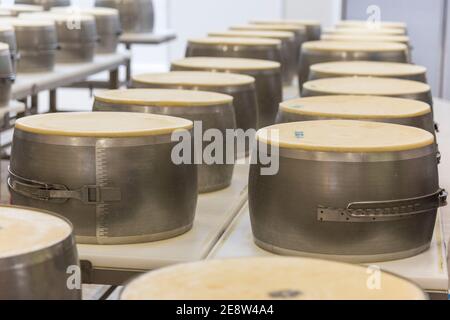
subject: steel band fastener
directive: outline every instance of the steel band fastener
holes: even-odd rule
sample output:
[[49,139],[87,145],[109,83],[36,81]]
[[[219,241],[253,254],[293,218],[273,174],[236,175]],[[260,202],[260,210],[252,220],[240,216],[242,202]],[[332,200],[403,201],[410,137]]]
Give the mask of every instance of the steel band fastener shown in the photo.
[[107,187],[101,187],[94,185],[87,185],[75,190],[71,190],[63,184],[55,184],[32,180],[21,177],[15,174],[9,169],[8,185],[10,189],[24,196],[41,201],[45,201],[64,202],[70,199],[75,199],[90,205],[121,200],[121,192],[119,188]]
[[415,215],[428,212],[431,210],[447,205],[447,193],[444,189],[440,189],[432,194],[419,197],[398,200],[378,201],[355,202],[351,203],[345,208],[335,208],[323,206],[318,206],[317,211],[317,219],[322,222],[371,222],[397,220],[409,217]]

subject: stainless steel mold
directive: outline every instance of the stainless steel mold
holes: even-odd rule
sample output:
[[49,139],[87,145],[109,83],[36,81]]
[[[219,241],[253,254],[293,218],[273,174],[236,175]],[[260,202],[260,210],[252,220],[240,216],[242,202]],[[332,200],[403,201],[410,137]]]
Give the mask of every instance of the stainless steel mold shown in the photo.
[[296,55],[295,39],[295,35],[293,32],[271,31],[227,31],[225,32],[213,32],[208,34],[208,36],[215,37],[236,37],[263,38],[271,38],[276,39],[281,41],[281,65],[283,77],[283,83],[286,85],[291,85],[296,75],[298,63],[298,55]]
[[[279,171],[274,175],[262,175],[260,169],[265,166],[259,162],[251,166],[249,185],[249,202],[253,233],[256,244],[266,250],[282,255],[300,255],[355,262],[373,262],[406,258],[420,253],[428,249],[432,238],[438,206],[446,205],[446,192],[439,187],[435,143],[411,149],[400,151],[368,152],[341,152],[306,150],[281,146],[279,150]],[[298,136],[304,131],[298,126]]]
[[95,0],[95,6],[100,7],[106,7],[118,9],[120,13],[121,24],[124,32],[131,33],[149,33],[153,32],[155,20],[154,13],[154,6],[152,0]]
[[[103,134],[79,133],[66,135],[35,133],[18,128],[16,123],[12,147],[9,185],[13,204],[48,210],[59,213],[71,221],[74,226],[77,242],[93,244],[119,244],[147,242],[170,238],[186,232],[192,227],[197,201],[197,167],[192,164],[184,164],[176,165],[171,158],[172,149],[179,142],[172,142],[171,135],[173,130],[149,135],[140,133],[127,135]],[[81,121],[96,121],[101,124],[104,116],[113,117],[122,121],[138,121],[142,115],[135,114],[127,115],[120,114],[81,113],[39,115],[39,117],[49,117],[56,124],[59,117],[79,117]],[[181,128],[193,126],[189,121],[183,121],[186,125]]]
[[[197,134],[203,137],[204,132],[210,129],[218,129],[225,138],[227,129],[236,129],[235,115],[231,96],[222,94],[199,91],[178,90],[164,89],[131,89],[127,90],[126,97],[116,98],[111,98],[111,92],[114,96],[114,90],[96,95],[93,110],[98,111],[133,112],[160,114],[174,116],[184,118],[192,121],[201,123],[201,128],[197,130]],[[200,150],[202,154],[197,156],[198,166],[198,191],[201,193],[214,191],[224,189],[230,185],[234,169],[234,164],[227,164],[225,157],[227,156],[226,152],[223,153],[224,158],[219,160],[223,163],[215,163],[209,164],[204,161],[203,156],[204,149],[210,144],[205,141],[197,142],[201,147],[197,146],[197,150]],[[213,95],[213,100],[205,102],[204,98],[208,95]],[[226,151],[226,140],[224,137],[222,148]],[[151,96],[162,96],[161,101]],[[197,190],[193,186],[188,188]],[[191,100],[185,96],[191,97]]]
[[[236,120],[236,128],[246,131],[250,129],[256,129],[258,120],[258,106],[255,88],[255,79],[249,76],[234,74],[193,71],[174,71],[169,73],[157,74],[145,74],[132,77],[132,88],[152,88],[169,89],[196,90],[217,92],[229,95],[233,97],[233,103]],[[249,151],[249,145],[246,143],[246,155]]]
[[278,110],[278,106],[282,99],[282,80],[280,64],[275,62],[251,59],[220,58],[208,57],[193,57],[172,62],[171,69],[175,71],[201,71],[220,72],[244,74],[255,78],[256,90],[258,105],[258,128],[264,127],[274,123]]
[[[72,225],[65,219],[50,212],[21,207],[0,206],[0,220],[3,212],[11,212],[17,214],[23,221],[19,220],[12,223],[20,225],[29,221],[29,215],[39,215],[44,219],[49,219],[54,218],[60,220],[71,230],[68,236],[63,237],[57,242],[53,244],[46,243],[43,247],[34,249],[24,250],[15,254],[0,255],[0,300],[81,300],[81,289],[76,287],[81,285],[81,283],[76,283],[76,276],[81,282],[81,275],[76,245],[72,230]],[[8,233],[10,227],[6,226],[4,229],[0,227],[0,232],[4,231]],[[73,281],[68,277],[73,276]],[[16,235],[20,238],[20,233]],[[28,228],[32,229],[28,224]],[[74,273],[78,271],[78,275]]]

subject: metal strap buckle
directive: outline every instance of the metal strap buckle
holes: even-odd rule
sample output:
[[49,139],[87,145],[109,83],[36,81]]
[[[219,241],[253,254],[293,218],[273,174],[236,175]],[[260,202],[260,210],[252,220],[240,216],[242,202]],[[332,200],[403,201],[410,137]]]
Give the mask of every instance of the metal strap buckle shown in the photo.
[[108,187],[104,187],[93,185],[87,185],[75,190],[71,190],[63,184],[53,184],[24,178],[15,174],[9,169],[8,185],[10,189],[22,195],[36,200],[57,202],[62,203],[70,199],[77,199],[85,204],[92,205],[121,200],[121,192],[119,188]]
[[368,222],[387,221],[398,220],[419,214],[428,212],[439,207],[447,205],[447,193],[444,189],[440,189],[432,194],[414,198],[396,200],[356,202],[351,203],[345,208],[334,208],[322,206],[318,206],[317,213],[317,217],[319,221],[338,222]]

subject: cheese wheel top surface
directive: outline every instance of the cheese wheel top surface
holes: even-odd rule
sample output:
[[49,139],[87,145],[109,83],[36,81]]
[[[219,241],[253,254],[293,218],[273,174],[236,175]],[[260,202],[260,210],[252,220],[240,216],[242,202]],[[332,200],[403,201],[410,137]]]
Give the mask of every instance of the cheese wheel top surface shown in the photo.
[[320,27],[321,25],[320,21],[316,20],[302,19],[299,20],[295,19],[289,19],[285,20],[255,20],[251,21],[251,24],[275,25],[280,25],[287,24],[305,26],[316,26]]
[[426,93],[430,91],[430,86],[424,83],[415,81],[390,78],[364,77],[340,77],[336,78],[325,78],[306,82],[303,86],[303,88],[312,92],[327,94],[366,95],[399,96],[405,95],[420,94]]
[[387,123],[350,120],[319,120],[311,121],[295,122],[275,125],[259,130],[257,136],[259,141],[269,144],[278,145],[282,148],[297,149],[313,151],[338,152],[347,152],[351,153],[358,152],[372,153],[381,152],[403,151],[417,149],[433,144],[434,138],[432,134],[424,130],[413,127]]
[[366,35],[344,34],[324,34],[321,36],[321,40],[330,41],[346,41],[369,42],[395,42],[399,43],[408,44],[410,40],[408,36],[400,35]]
[[312,116],[329,117],[336,117],[348,119],[368,119],[399,118],[414,117],[429,114],[431,110],[430,106],[423,102],[414,100],[375,96],[314,96],[289,100],[280,104],[280,109],[285,112]]
[[37,13],[30,13],[20,14],[19,17],[21,19],[29,19],[42,20],[49,19],[55,21],[59,23],[66,23],[66,22],[70,23],[74,21],[87,22],[95,21],[93,15],[79,14],[67,14],[60,12],[39,12]]
[[426,68],[422,66],[404,63],[385,62],[377,61],[344,61],[338,62],[331,62],[316,64],[311,66],[311,71],[338,76],[343,75],[354,76],[352,75],[367,76],[391,77],[400,76],[410,76],[424,74],[427,72]]
[[55,28],[55,21],[50,18],[41,19],[37,19],[15,18],[8,18],[6,19],[2,19],[0,20],[0,24],[4,23],[9,24],[13,26],[13,28],[36,28],[34,27],[43,28]]
[[9,51],[9,45],[5,43],[0,42],[0,51]]
[[18,4],[15,4],[11,5],[3,5],[2,4],[1,9],[6,10],[13,12],[37,12],[44,11],[44,8],[41,6],[36,5]]
[[230,30],[232,31],[212,32],[208,33],[208,36],[215,37],[243,37],[248,38],[246,37],[253,38],[271,38],[275,39],[286,40],[294,38],[295,34],[293,32],[275,31],[262,31]]
[[377,22],[377,24],[363,20],[345,20],[338,22],[337,25],[342,26],[366,26],[372,28],[379,26],[387,28],[397,28],[406,29],[407,27],[406,23],[402,22],[386,21],[381,21]]
[[275,47],[281,45],[281,41],[276,39],[263,38],[227,37],[207,37],[203,38],[189,39],[188,42],[194,44],[217,45],[231,45],[252,46],[266,46]]
[[370,42],[332,41],[327,41],[321,40],[319,41],[312,41],[304,43],[302,47],[302,51],[319,51],[350,51],[373,52],[406,52],[408,47],[404,44],[392,42]]
[[150,272],[137,278],[126,286],[121,295],[122,300],[228,300],[270,300],[274,299],[297,300],[316,300],[325,299],[334,300],[357,299],[428,299],[419,287],[412,283],[388,273],[382,272],[380,290],[372,290],[368,285],[368,275],[366,267],[336,262],[303,258],[297,258],[275,257],[276,258],[252,258],[221,260],[214,260],[177,265]]
[[306,30],[305,26],[300,25],[296,24],[250,24],[248,25],[239,25],[230,27],[230,30],[265,30],[282,31],[299,32],[303,33],[307,31]]
[[161,73],[150,73],[133,76],[133,82],[144,84],[157,84],[162,85],[166,84],[173,85],[195,85],[207,87],[222,87],[241,86],[253,84],[256,81],[250,76],[228,73],[207,72],[193,71],[171,71],[173,72]]
[[58,136],[93,137],[132,137],[147,136],[169,134],[178,129],[189,129],[193,126],[191,121],[180,118],[159,115],[140,113],[114,112],[81,112],[79,113],[61,113],[45,114],[26,117],[17,120],[15,128],[19,130],[38,134]]
[[263,70],[275,70],[280,69],[280,63],[273,61],[257,59],[231,58],[223,57],[191,57],[171,62],[173,66],[196,69],[203,70],[201,69],[228,70],[244,71]]
[[391,35],[405,35],[405,31],[403,29],[381,28],[376,28],[356,27],[338,27],[340,28],[332,29],[326,29],[325,31],[326,33],[341,34],[370,34]]
[[66,239],[72,232],[72,228],[69,223],[59,217],[41,212],[28,209],[13,207],[6,207],[0,206],[0,259],[17,256],[42,250],[50,247]]
[[128,90],[114,90],[106,91],[95,94],[95,100],[103,102],[117,104],[152,106],[182,106],[187,107],[206,106],[210,106],[222,104],[230,104],[234,99],[228,95],[213,92],[209,92],[188,90],[156,89],[130,89]]
[[112,8],[96,7],[89,8],[69,7],[53,7],[55,8],[51,8],[51,12],[61,13],[72,14],[87,14],[97,16],[117,16],[119,13],[117,9]]

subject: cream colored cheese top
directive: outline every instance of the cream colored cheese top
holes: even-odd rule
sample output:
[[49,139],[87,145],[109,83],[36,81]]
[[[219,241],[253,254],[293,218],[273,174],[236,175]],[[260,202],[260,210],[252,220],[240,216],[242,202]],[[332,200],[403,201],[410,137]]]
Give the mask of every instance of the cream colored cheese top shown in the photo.
[[374,25],[378,25],[382,27],[383,28],[397,28],[406,29],[407,27],[406,23],[402,22],[382,21],[381,21],[376,24],[372,23],[368,23],[367,21],[361,20],[344,20],[337,23],[338,26],[345,26],[350,27],[354,26],[358,27],[363,26],[370,27],[374,27]]
[[243,38],[235,37],[204,37],[206,38],[189,39],[188,42],[194,44],[217,45],[229,45],[252,46],[264,46],[275,47],[281,45],[281,41],[276,39],[260,38],[249,38],[241,37]]
[[86,14],[96,16],[117,16],[119,13],[117,9],[112,8],[96,7],[89,8],[67,7],[53,7],[55,8],[51,8],[51,12],[63,13],[70,14]]
[[15,28],[28,28],[41,27],[46,28],[51,27],[55,28],[55,21],[49,18],[42,19],[38,19],[14,18],[6,18],[8,19],[4,19],[0,20],[0,24],[3,23],[9,24],[13,26]]
[[347,34],[368,35],[372,34],[385,35],[405,35],[405,31],[402,29],[397,29],[381,28],[375,29],[360,27],[361,28],[353,27],[355,28],[347,27],[338,27],[340,28],[332,29],[325,29],[324,31],[325,33],[336,34]]
[[300,25],[296,24],[251,24],[247,25],[242,25],[234,26],[230,27],[230,30],[267,30],[280,31],[301,32],[305,34],[306,30],[305,26]]
[[35,12],[44,11],[44,8],[41,6],[34,5],[20,4],[15,4],[11,5],[2,5],[1,8],[2,9],[10,11],[16,13],[16,14],[22,12]]
[[73,14],[67,14],[60,12],[40,12],[36,13],[28,13],[20,14],[19,17],[21,19],[29,19],[42,20],[49,19],[55,21],[59,23],[71,22],[76,20],[82,22],[90,22],[94,21],[94,17],[92,15],[80,14],[75,15]]
[[332,94],[359,95],[372,95],[395,96],[426,93],[430,91],[430,85],[420,82],[400,79],[388,78],[364,77],[340,77],[338,78],[325,78],[306,82],[303,86],[303,88],[317,93]]
[[339,51],[346,51],[375,52],[405,52],[408,48],[405,44],[390,42],[370,42],[332,41],[325,41],[321,40],[319,41],[312,41],[304,43],[302,47],[302,51],[306,52],[310,52]]
[[321,40],[334,41],[347,41],[370,42],[396,42],[400,43],[409,44],[410,40],[408,36],[400,35],[383,35],[369,34],[365,35],[345,34],[322,34]]
[[280,104],[280,108],[283,112],[322,117],[335,117],[349,119],[381,119],[414,117],[429,114],[431,110],[430,106],[423,102],[414,100],[376,96],[349,96],[317,96],[300,98],[287,101]]
[[258,140],[268,144],[278,145],[282,148],[298,149],[314,151],[337,152],[361,152],[370,153],[400,151],[418,149],[433,144],[434,138],[432,134],[424,130],[413,127],[379,122],[374,122],[350,120],[320,120],[314,121],[295,122],[275,125],[258,130],[257,137]]
[[303,258],[270,257],[272,258],[247,258],[223,260],[214,260],[175,265],[150,272],[137,278],[126,286],[121,295],[121,300],[271,300],[275,299],[298,300],[305,300],[386,299],[428,299],[419,287],[412,283],[388,273],[382,273],[380,290],[370,290],[367,284],[368,280],[367,268],[360,266],[336,262]]
[[113,90],[96,93],[94,98],[98,101],[115,104],[154,106],[182,106],[186,107],[207,106],[211,106],[221,104],[229,104],[233,102],[233,97],[223,94],[213,92],[209,92],[188,90],[156,89],[131,89],[127,90]]
[[192,126],[192,122],[185,119],[160,115],[140,113],[114,112],[82,112],[78,113],[56,113],[31,116],[18,119],[16,122],[15,128],[23,131],[45,135],[87,137],[132,137],[158,135],[169,134],[178,129],[190,129]]
[[240,86],[252,84],[256,81],[254,78],[249,76],[237,74],[227,73],[206,72],[192,71],[172,71],[174,72],[162,73],[150,73],[133,76],[132,80],[136,83],[164,85],[164,84],[175,85],[188,85],[208,87],[223,87]]
[[172,66],[202,70],[204,69],[227,70],[245,71],[262,70],[274,70],[280,68],[280,63],[272,61],[257,59],[231,58],[223,57],[190,57],[186,58],[172,62]]
[[365,76],[394,77],[397,76],[409,76],[425,74],[427,70],[425,67],[417,65],[402,63],[371,61],[343,61],[339,62],[331,62],[316,64],[311,66],[311,71],[329,75],[339,76],[343,75],[354,76],[352,75]]
[[256,24],[261,25],[259,24],[268,25],[279,25],[288,24],[292,25],[309,26],[316,26],[320,27],[321,25],[320,21],[316,20],[305,20],[307,19],[295,20],[290,19],[286,20],[255,20],[251,21],[251,24]]
[[42,212],[20,208],[8,207],[0,206],[0,259],[11,257],[34,252],[48,248],[64,240],[72,233],[72,229],[71,225],[61,218],[48,214]]
[[294,38],[295,36],[294,32],[277,31],[256,31],[236,30],[232,31],[216,32],[212,32],[208,33],[208,36],[213,37],[241,37],[248,38],[246,37],[253,38],[271,38],[275,39],[286,40]]

